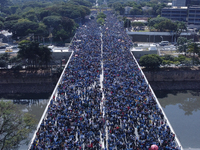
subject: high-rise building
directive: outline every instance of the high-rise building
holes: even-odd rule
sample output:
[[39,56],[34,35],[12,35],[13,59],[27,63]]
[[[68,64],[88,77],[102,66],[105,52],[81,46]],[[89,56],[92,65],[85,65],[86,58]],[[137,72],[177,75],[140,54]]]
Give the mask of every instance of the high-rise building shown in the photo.
[[200,6],[196,6],[198,5],[189,7],[188,16],[188,25],[200,26]]
[[186,6],[186,0],[173,0],[172,2],[172,6],[176,6],[181,7],[182,6]]
[[200,0],[186,0],[186,6],[199,5],[200,5]]
[[162,9],[162,11],[161,16],[164,17],[165,17],[172,20],[182,21],[186,22],[187,18],[187,14],[188,8],[186,7],[180,7],[174,6],[172,7],[166,7]]

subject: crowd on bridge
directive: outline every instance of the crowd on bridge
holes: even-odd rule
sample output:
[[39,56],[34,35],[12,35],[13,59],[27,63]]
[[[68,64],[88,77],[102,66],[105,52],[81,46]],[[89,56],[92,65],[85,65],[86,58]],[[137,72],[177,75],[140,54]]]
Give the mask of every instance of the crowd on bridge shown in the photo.
[[158,106],[152,93],[130,51],[132,43],[128,36],[125,32],[122,23],[110,12],[105,12],[107,16],[106,21],[104,26],[100,27],[94,19],[80,27],[78,29],[70,47],[73,51],[73,55],[62,77],[62,80],[58,87],[57,92],[50,101],[47,113],[36,133],[35,138],[31,146],[31,150],[43,150],[47,149],[58,150],[112,150],[150,150],[152,145],[157,145],[160,150],[180,150],[175,141],[175,136],[171,131],[161,110]]

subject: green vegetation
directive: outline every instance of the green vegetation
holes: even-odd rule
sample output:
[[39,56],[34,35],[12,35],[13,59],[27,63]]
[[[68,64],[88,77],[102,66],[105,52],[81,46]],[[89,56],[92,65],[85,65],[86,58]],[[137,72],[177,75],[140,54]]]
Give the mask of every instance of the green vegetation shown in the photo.
[[81,0],[75,0],[66,2],[58,1],[50,1],[45,2],[41,0],[37,2],[33,1],[25,1],[22,5],[22,1],[12,1],[12,3],[8,0],[0,0],[1,7],[0,28],[2,30],[7,30],[13,34],[13,40],[22,40],[28,37],[33,36],[38,37],[34,39],[40,40],[43,39],[48,39],[50,35],[55,42],[68,42],[74,34],[77,27],[79,23],[84,20],[85,16],[90,14],[90,9],[93,1]]
[[144,26],[146,25],[142,22],[134,22],[130,24],[134,27],[138,27],[137,26],[139,27]]
[[158,30],[156,31],[167,32],[175,32],[177,36],[181,36],[180,35],[182,31],[187,29],[186,26],[187,25],[183,22],[178,21],[174,22],[167,18],[158,16],[159,17],[154,18],[150,18],[148,21],[148,25],[151,30],[154,29]]
[[52,55],[51,49],[50,49],[45,46],[39,46],[39,43],[35,42],[31,42],[31,41],[24,40],[19,43],[19,49],[17,57],[21,59],[22,61],[26,61],[28,66],[35,67],[40,67],[44,65],[47,67],[49,62],[51,61],[51,53]]
[[[133,15],[161,15],[161,12],[162,8],[166,7],[166,4],[162,3],[163,2],[159,3],[158,2],[157,0],[153,0],[149,1],[141,0],[138,2],[131,1],[125,0],[122,1],[118,0],[107,0],[108,4],[108,6],[114,9],[118,14],[123,15],[125,11],[125,7],[128,6],[132,8],[130,11],[130,14]],[[143,11],[142,7],[146,7],[145,6],[150,9],[144,9]]]
[[17,106],[9,102],[6,102],[0,101],[0,128],[1,126],[0,135],[0,148],[1,150],[8,149],[13,149],[17,148],[22,141],[27,142],[29,141],[28,136],[29,134],[35,127],[36,122],[33,116],[27,113],[22,113]]
[[188,52],[192,53],[192,58],[193,62],[192,60],[193,64],[193,65],[197,63],[199,63],[199,59],[200,58],[196,57],[196,53],[199,57],[200,55],[200,49],[199,44],[195,43],[191,43],[188,47]]
[[[189,56],[182,55],[178,55],[178,57],[176,57],[172,55],[168,55],[160,56],[153,54],[148,54],[150,55],[145,55],[140,58],[139,63],[142,67],[143,66],[148,69],[154,69],[158,68],[162,66],[162,67],[179,66],[191,66],[192,64],[192,60],[194,59]],[[200,62],[196,60],[196,63],[198,63]],[[197,59],[199,58],[194,57]]]
[[177,41],[177,46],[179,47],[177,47],[179,52],[184,52],[185,54],[186,55],[189,44],[190,46],[191,40],[187,40],[187,38],[183,37],[179,37]]
[[23,68],[21,67],[24,66],[27,68],[31,68],[35,69],[40,68],[47,68],[50,63],[52,60],[52,54],[51,49],[45,46],[40,46],[38,42],[24,40],[20,42],[18,47],[19,49],[17,56],[13,56],[11,57],[9,53],[4,53],[0,55],[0,67],[5,68],[7,68],[9,64],[12,65],[12,69],[18,70]]
[[124,23],[124,28],[128,28],[131,27],[131,21],[129,19],[125,18],[123,19]]
[[183,66],[187,66],[191,65],[190,61],[191,63],[191,58],[187,57],[183,55],[179,55],[178,57],[175,57],[171,55],[166,55],[161,57],[162,59],[162,66],[167,67],[172,66],[170,65],[181,66],[179,65]]
[[160,64],[161,66],[162,60],[159,56],[154,54],[149,54],[151,55],[145,55],[140,58],[139,62],[141,66],[144,66],[149,69],[150,67],[152,69],[159,68]]
[[99,25],[104,25],[105,20],[106,16],[104,13],[99,13],[97,16],[97,23],[101,24]]

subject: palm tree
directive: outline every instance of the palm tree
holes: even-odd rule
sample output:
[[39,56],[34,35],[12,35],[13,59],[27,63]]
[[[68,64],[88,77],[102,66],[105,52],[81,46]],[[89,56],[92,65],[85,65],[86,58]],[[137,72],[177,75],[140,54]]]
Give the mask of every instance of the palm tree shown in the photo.
[[195,54],[199,54],[197,55],[200,56],[200,49],[199,44],[195,43],[191,43],[188,47],[189,48],[188,51],[189,52],[193,53],[193,64],[194,66]]
[[45,64],[47,66],[48,63],[50,62],[52,53],[50,49],[46,47],[40,47],[39,44],[40,43],[28,41],[23,41],[19,43],[19,48],[20,50],[18,52],[18,57],[24,59],[22,60],[27,60],[27,61],[30,66],[31,64],[33,68],[38,65],[41,64]]
[[41,64],[45,64],[47,68],[49,62],[50,62],[52,58],[52,53],[50,48],[49,50],[49,48],[45,46],[41,46],[39,50],[39,57]]

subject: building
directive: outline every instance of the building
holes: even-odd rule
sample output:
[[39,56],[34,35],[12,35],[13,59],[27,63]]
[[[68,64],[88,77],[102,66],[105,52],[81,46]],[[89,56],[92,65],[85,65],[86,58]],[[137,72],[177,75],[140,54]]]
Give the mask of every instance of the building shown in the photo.
[[200,5],[200,0],[186,0],[186,4],[187,6],[196,5]]
[[186,7],[180,7],[174,6],[172,7],[166,7],[162,9],[162,11],[161,16],[164,17],[165,17],[172,20],[182,21],[186,22],[187,20],[187,14],[188,8]]
[[172,6],[176,6],[181,7],[182,6],[186,6],[186,0],[173,0],[172,2]]
[[200,26],[200,6],[190,6],[188,10],[188,26],[193,27],[199,28]]

